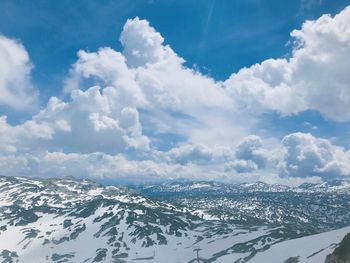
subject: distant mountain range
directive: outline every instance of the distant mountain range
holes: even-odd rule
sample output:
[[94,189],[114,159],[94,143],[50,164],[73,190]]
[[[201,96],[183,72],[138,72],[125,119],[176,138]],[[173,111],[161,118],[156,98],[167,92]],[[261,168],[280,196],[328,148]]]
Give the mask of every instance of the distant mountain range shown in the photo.
[[262,182],[237,184],[226,184],[214,182],[168,182],[156,185],[143,185],[134,187],[136,190],[141,192],[146,196],[186,207],[191,210],[191,213],[207,219],[223,220],[232,223],[244,225],[292,225],[297,233],[301,232],[304,234],[314,234],[350,225],[350,182],[337,180],[320,184],[303,184],[298,187],[290,187],[282,185],[272,184],[267,184]]
[[321,184],[306,184],[293,188],[280,185],[270,185],[262,183],[230,185],[214,182],[171,182],[155,185],[144,185],[131,188],[116,186],[104,186],[89,180],[77,180],[72,178],[52,179],[35,179],[20,177],[4,177],[0,178],[0,262],[23,262],[27,263],[50,262],[157,262],[161,263],[197,262],[197,249],[200,262],[324,262],[329,254],[333,253],[342,239],[350,230],[350,183],[345,181],[337,181]]

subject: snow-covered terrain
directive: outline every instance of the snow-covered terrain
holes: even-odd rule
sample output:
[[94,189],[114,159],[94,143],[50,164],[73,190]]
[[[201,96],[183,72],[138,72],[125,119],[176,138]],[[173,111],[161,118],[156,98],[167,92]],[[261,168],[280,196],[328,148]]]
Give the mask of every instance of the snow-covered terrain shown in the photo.
[[[298,187],[291,187],[275,184],[271,185],[262,182],[237,184],[226,184],[215,182],[168,182],[156,185],[148,185],[136,186],[135,188],[150,197],[180,205],[190,208],[193,214],[201,216],[203,215],[206,219],[223,220],[233,223],[247,225],[257,224],[292,225],[296,231],[300,231],[307,235],[314,234],[344,227],[350,224],[350,183],[347,181],[341,181],[337,180],[320,184],[303,184]],[[199,189],[192,187],[198,185],[207,185]]]
[[[308,237],[304,237],[308,231],[302,231],[293,224],[261,224],[259,220],[244,221],[219,220],[206,209],[199,210],[195,207],[190,207],[174,202],[157,201],[125,187],[105,186],[86,180],[78,180],[70,178],[41,180],[18,177],[0,177],[0,262],[36,263],[41,262],[153,262],[161,263],[196,262],[196,251],[198,247],[201,262],[282,262],[289,257],[299,256],[302,262],[317,262],[309,260],[325,258],[346,233],[350,231],[349,227]],[[207,183],[195,183],[185,186],[193,194],[196,190],[208,188]],[[250,191],[252,185],[240,186],[241,192]],[[268,186],[259,184],[258,189],[268,192]],[[250,211],[259,211],[259,206],[251,206]],[[282,249],[287,249],[288,253],[279,254]],[[219,188],[225,186],[217,184]],[[218,203],[213,202],[213,207]],[[286,248],[292,247],[293,251]]]
[[341,229],[331,231],[319,234],[296,239],[291,240],[287,241],[277,244],[270,249],[264,252],[259,254],[250,261],[253,263],[259,263],[264,262],[277,263],[286,261],[286,259],[290,259],[294,258],[300,260],[297,262],[310,263],[323,263],[325,260],[327,255],[331,254],[347,233],[350,233],[350,227],[346,227]]

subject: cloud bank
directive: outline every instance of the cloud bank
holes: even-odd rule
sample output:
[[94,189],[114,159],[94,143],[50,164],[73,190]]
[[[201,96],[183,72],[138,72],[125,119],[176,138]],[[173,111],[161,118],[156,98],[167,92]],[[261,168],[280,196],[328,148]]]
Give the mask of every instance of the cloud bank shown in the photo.
[[307,21],[303,24],[301,29],[292,31],[291,35],[294,47],[291,58],[275,59],[269,59],[251,67],[241,69],[238,73],[232,74],[225,84],[235,98],[237,98],[241,106],[255,112],[261,112],[269,110],[273,110],[285,115],[295,114],[307,110],[317,110],[327,118],[334,121],[350,121],[350,113],[348,107],[350,103],[350,90],[349,86],[350,80],[349,68],[350,54],[350,31],[349,27],[350,19],[350,7],[348,7],[335,16],[325,15],[314,21]]
[[[294,44],[293,52],[289,58],[267,60],[232,74],[228,80],[221,82],[184,65],[185,60],[168,45],[164,45],[164,38],[147,21],[136,18],[127,20],[120,37],[123,48],[121,52],[108,47],[101,48],[95,52],[81,50],[77,53],[78,59],[72,66],[64,84],[62,98],[52,97],[43,108],[26,121],[17,125],[11,125],[4,114],[0,118],[0,168],[3,174],[51,177],[68,175],[120,182],[146,182],[180,178],[233,181],[248,181],[261,180],[271,182],[299,183],[307,181],[318,181],[333,178],[348,178],[350,174],[350,150],[333,144],[328,138],[319,138],[307,133],[286,134],[282,138],[260,134],[257,125],[261,116],[267,112],[274,112],[282,116],[292,115],[309,110],[317,110],[328,120],[347,123],[350,119],[350,76],[349,72],[350,50],[350,8],[346,8],[336,16],[325,15],[314,21],[306,21],[300,30],[294,30],[291,34]],[[32,67],[24,47],[16,41],[0,36],[0,59],[4,58],[7,63],[2,63],[0,74],[0,103],[18,110],[35,104],[37,93],[30,82],[30,71]]]

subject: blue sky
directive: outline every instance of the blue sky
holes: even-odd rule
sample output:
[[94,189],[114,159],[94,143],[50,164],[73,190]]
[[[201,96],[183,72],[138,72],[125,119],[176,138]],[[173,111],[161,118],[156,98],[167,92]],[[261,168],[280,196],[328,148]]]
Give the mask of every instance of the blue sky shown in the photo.
[[[20,175],[60,176],[65,175],[120,181],[160,180],[181,177],[235,181],[264,180],[270,182],[298,183],[307,180],[312,181],[350,175],[350,167],[346,164],[350,158],[349,93],[347,31],[348,1],[303,0],[299,1],[200,1],[143,1],[0,1],[0,30],[3,71],[0,75],[0,113],[3,119],[1,130],[4,139],[0,141],[0,156],[8,173]],[[48,154],[62,161],[67,167],[59,171],[57,163],[47,163]],[[88,172],[85,167],[70,168],[73,162],[83,164],[88,158],[92,164]],[[115,176],[111,169],[101,169],[105,166],[124,166]],[[22,161],[26,164],[16,170],[11,167]],[[241,147],[246,147],[244,154],[238,154]],[[303,160],[314,165],[305,166]],[[202,178],[203,171],[210,171]],[[123,44],[118,40],[124,37]]]
[[346,1],[325,1],[319,0],[283,1],[273,0],[268,2],[259,0],[237,1],[202,1],[200,5],[195,1],[66,1],[34,1],[4,1],[0,2],[0,32],[9,37],[19,39],[27,49],[34,65],[33,78],[35,83],[40,86],[42,95],[47,98],[52,95],[58,95],[61,90],[61,83],[69,68],[76,60],[76,52],[81,49],[93,51],[103,46],[109,46],[117,49],[121,48],[118,37],[121,32],[126,19],[137,16],[148,20],[163,36],[168,44],[181,56],[185,58],[189,65],[197,65],[200,70],[207,73],[220,80],[228,78],[230,74],[240,69],[262,61],[268,58],[275,58],[285,56],[290,52],[291,47],[287,45],[292,30],[300,27],[303,22],[308,19],[314,19],[325,13],[336,14],[350,2]]

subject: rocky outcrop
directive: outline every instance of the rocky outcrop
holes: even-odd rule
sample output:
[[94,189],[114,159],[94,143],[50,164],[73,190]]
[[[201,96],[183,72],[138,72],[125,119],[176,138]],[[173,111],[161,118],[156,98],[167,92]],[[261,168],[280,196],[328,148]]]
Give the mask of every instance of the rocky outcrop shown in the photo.
[[344,238],[339,245],[334,251],[333,253],[328,255],[325,261],[325,263],[350,263],[350,233],[348,233]]

